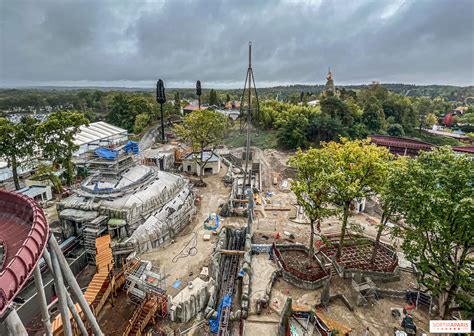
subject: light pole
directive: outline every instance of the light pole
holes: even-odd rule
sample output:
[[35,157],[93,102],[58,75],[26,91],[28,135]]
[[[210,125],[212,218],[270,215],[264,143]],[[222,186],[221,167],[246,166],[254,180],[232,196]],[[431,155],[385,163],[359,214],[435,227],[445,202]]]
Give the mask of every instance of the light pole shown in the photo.
[[165,141],[164,123],[163,108],[163,104],[166,102],[165,89],[164,85],[163,80],[159,79],[157,82],[156,97],[156,102],[160,104],[161,124],[161,140],[163,144]]

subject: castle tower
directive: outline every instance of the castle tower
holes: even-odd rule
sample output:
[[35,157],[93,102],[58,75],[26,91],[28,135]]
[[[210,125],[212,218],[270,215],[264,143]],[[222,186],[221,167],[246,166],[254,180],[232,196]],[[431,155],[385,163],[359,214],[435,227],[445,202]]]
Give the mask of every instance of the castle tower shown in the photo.
[[336,91],[335,87],[334,82],[330,68],[328,70],[327,81],[325,85],[324,94],[325,96],[329,96],[331,95],[335,96],[336,95]]

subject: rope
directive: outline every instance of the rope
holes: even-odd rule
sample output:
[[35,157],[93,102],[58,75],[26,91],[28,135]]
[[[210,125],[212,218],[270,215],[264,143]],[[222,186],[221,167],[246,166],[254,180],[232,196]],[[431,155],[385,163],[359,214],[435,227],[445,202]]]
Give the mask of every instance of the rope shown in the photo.
[[173,257],[172,262],[176,263],[179,259],[189,257],[187,256],[192,256],[196,255],[198,251],[196,247],[197,243],[197,233],[195,230],[192,234],[192,236],[188,242],[187,242],[179,253]]

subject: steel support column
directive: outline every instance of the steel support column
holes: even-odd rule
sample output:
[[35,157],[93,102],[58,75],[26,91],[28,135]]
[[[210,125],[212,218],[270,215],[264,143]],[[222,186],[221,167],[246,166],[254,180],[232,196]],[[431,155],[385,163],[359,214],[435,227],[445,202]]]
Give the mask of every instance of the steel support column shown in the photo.
[[[58,298],[59,308],[63,325],[63,329],[65,336],[72,336],[72,330],[71,323],[68,310],[66,289],[64,283],[61,270],[59,264],[57,255],[55,251],[51,251],[51,258],[53,270],[52,269],[56,289]],[[51,245],[51,239],[49,241]],[[55,237],[53,235],[50,237]]]
[[37,291],[39,304],[42,316],[42,320],[44,325],[46,329],[46,336],[52,336],[52,331],[49,313],[48,310],[46,298],[44,290],[44,287],[42,279],[41,272],[38,262],[34,270],[34,274],[35,286]]
[[79,304],[81,308],[92,328],[94,335],[98,336],[102,336],[103,334],[97,321],[80,288],[75,277],[70,268],[54,236],[51,236],[50,241],[50,245],[57,255],[59,263],[61,268],[64,273],[64,277],[70,286],[73,293],[77,299]]

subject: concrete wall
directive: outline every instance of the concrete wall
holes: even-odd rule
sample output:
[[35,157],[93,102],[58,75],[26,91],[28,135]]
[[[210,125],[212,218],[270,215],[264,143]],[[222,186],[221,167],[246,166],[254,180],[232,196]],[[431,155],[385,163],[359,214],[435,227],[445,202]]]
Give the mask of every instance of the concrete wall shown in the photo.
[[193,282],[193,289],[186,287],[173,298],[170,296],[168,301],[173,304],[169,310],[169,316],[171,321],[185,323],[189,321],[205,308],[209,299],[211,289],[214,285],[214,281],[211,279],[210,281],[206,282],[197,277]]
[[[186,159],[185,159],[182,164],[184,173],[185,172],[195,174],[200,177],[200,165],[192,160]],[[213,162],[209,162],[205,165],[204,169],[206,170],[208,169],[212,169],[212,173],[211,171],[210,174],[217,174],[220,172],[221,166],[221,161],[220,159],[217,161]],[[204,172],[204,175],[208,175],[209,173]],[[187,168],[189,167],[190,169]]]

